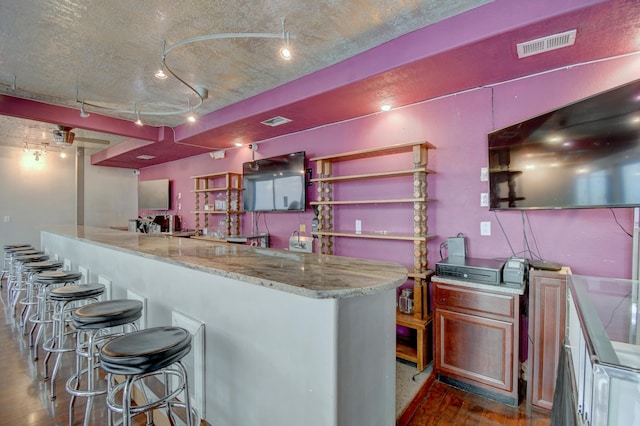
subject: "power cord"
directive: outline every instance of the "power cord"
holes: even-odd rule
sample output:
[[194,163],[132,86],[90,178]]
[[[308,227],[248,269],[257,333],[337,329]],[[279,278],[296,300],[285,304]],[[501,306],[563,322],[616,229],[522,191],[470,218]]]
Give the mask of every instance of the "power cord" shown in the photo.
[[612,209],[614,208],[610,208],[610,210],[613,216],[616,223],[622,230],[624,232],[630,237],[633,238],[633,235],[626,230],[619,222],[616,215],[614,210]]

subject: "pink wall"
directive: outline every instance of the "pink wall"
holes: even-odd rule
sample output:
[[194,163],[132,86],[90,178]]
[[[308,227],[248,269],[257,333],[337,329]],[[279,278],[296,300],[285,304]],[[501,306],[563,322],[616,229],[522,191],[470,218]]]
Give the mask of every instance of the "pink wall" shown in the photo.
[[[226,159],[214,160],[208,154],[143,169],[139,179],[171,178],[173,186],[174,208],[181,202],[182,210],[183,226],[194,227],[192,211],[194,202],[190,176],[223,171],[241,171],[241,163],[251,159],[304,150],[308,157],[427,139],[438,148],[430,153],[430,168],[438,173],[429,178],[429,196],[436,199],[429,207],[429,229],[439,237],[429,243],[429,262],[432,269],[439,258],[439,245],[448,237],[463,233],[467,238],[469,256],[487,258],[511,256],[511,250],[500,228],[501,223],[516,253],[524,249],[522,217],[520,212],[491,212],[485,207],[480,207],[480,193],[488,191],[488,184],[480,181],[480,169],[487,166],[487,133],[637,78],[640,61],[631,57],[554,72],[464,93],[354,120],[278,138],[260,143],[258,152],[253,153],[245,147],[227,151]],[[617,225],[610,209],[589,210],[531,211],[526,213],[531,230],[526,226],[530,247],[546,259],[570,266],[575,274],[627,278],[631,276],[631,239]],[[340,239],[336,244],[336,254],[396,261],[411,267],[412,244]],[[309,231],[313,214],[310,207],[305,213],[272,213],[259,216],[259,232],[270,232],[272,248],[284,248],[292,231],[304,223]],[[342,209],[338,219],[350,224],[354,218],[362,219],[364,230],[383,229],[411,232],[411,217],[391,206],[381,221],[376,208]],[[403,185],[381,181],[372,186],[360,183],[362,191],[375,191],[380,197],[402,191]],[[627,231],[632,231],[633,209],[614,209],[618,220]],[[491,221],[492,236],[480,236],[480,221]],[[251,213],[243,217],[243,232],[251,231]],[[375,167],[389,167],[389,160],[378,161]],[[315,188],[309,188],[308,199],[315,199]]]

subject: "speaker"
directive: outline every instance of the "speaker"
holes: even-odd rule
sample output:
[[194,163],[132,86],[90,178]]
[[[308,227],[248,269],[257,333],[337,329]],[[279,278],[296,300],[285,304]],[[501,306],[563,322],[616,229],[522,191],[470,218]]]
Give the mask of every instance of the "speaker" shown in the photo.
[[449,258],[453,257],[457,257],[466,258],[466,243],[464,237],[451,237],[447,239],[447,244],[448,254]]

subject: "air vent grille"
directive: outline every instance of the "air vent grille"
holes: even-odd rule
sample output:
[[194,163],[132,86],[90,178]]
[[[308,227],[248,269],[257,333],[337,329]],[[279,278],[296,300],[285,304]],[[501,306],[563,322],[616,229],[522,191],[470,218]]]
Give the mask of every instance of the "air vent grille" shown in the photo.
[[576,34],[576,30],[574,29],[569,31],[540,38],[517,44],[518,57],[522,58],[573,45],[575,42]]
[[146,160],[150,160],[154,158],[155,158],[155,156],[149,155],[140,155],[136,157],[137,159]]
[[275,127],[292,121],[292,120],[281,116],[277,116],[261,122],[261,124],[263,124],[271,127]]

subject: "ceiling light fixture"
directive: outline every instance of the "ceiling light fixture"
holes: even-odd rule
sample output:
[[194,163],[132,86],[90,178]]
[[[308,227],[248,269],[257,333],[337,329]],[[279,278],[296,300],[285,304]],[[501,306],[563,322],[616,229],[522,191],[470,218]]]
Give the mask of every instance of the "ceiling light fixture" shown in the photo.
[[158,69],[156,72],[154,76],[158,79],[163,80],[167,78],[168,77],[166,73],[164,73],[164,62],[163,64],[163,68]]
[[189,112],[187,116],[187,121],[190,123],[195,123],[197,120],[192,108],[190,105],[188,100],[188,102]]
[[385,104],[380,107],[380,109],[383,111],[390,111],[392,108],[392,106],[388,104]]
[[[285,21],[283,17],[282,22],[282,33],[232,33],[212,34],[194,37],[182,40],[168,46],[165,39],[162,45],[161,66],[154,74],[155,77],[162,80],[166,79],[170,75],[190,90],[195,97],[197,102],[186,109],[182,108],[176,108],[172,110],[163,109],[162,111],[150,111],[145,108],[145,116],[173,116],[185,114],[189,114],[188,121],[195,120],[194,111],[201,106],[204,100],[208,98],[208,91],[206,88],[199,86],[194,87],[173,71],[166,61],[167,56],[173,49],[193,43],[205,41],[239,38],[246,39],[263,38],[273,38],[282,40],[289,55],[282,54],[285,59],[291,59],[291,50],[289,46],[289,41],[296,38],[288,32],[285,27]],[[119,114],[129,114],[138,118],[139,113],[136,109],[132,110],[116,108],[89,102],[82,101],[82,105],[90,106],[93,109],[97,109]],[[76,102],[80,102],[76,97]]]
[[135,110],[136,112],[136,119],[135,124],[139,126],[143,126],[144,124],[141,119],[140,116],[139,111],[136,106]]
[[83,100],[82,102],[80,112],[80,117],[85,118],[89,117],[90,115],[85,109],[85,104]]
[[283,59],[288,61],[292,59],[292,53],[289,44],[290,34],[286,31],[285,26],[285,21],[283,17],[282,22],[282,39],[284,40],[284,44],[280,49],[280,55]]
[[49,144],[45,142],[40,143],[38,148],[30,147],[26,140],[23,147],[23,151],[26,153],[31,153],[34,155],[35,161],[39,161],[40,157],[47,155],[48,151],[48,148]]

